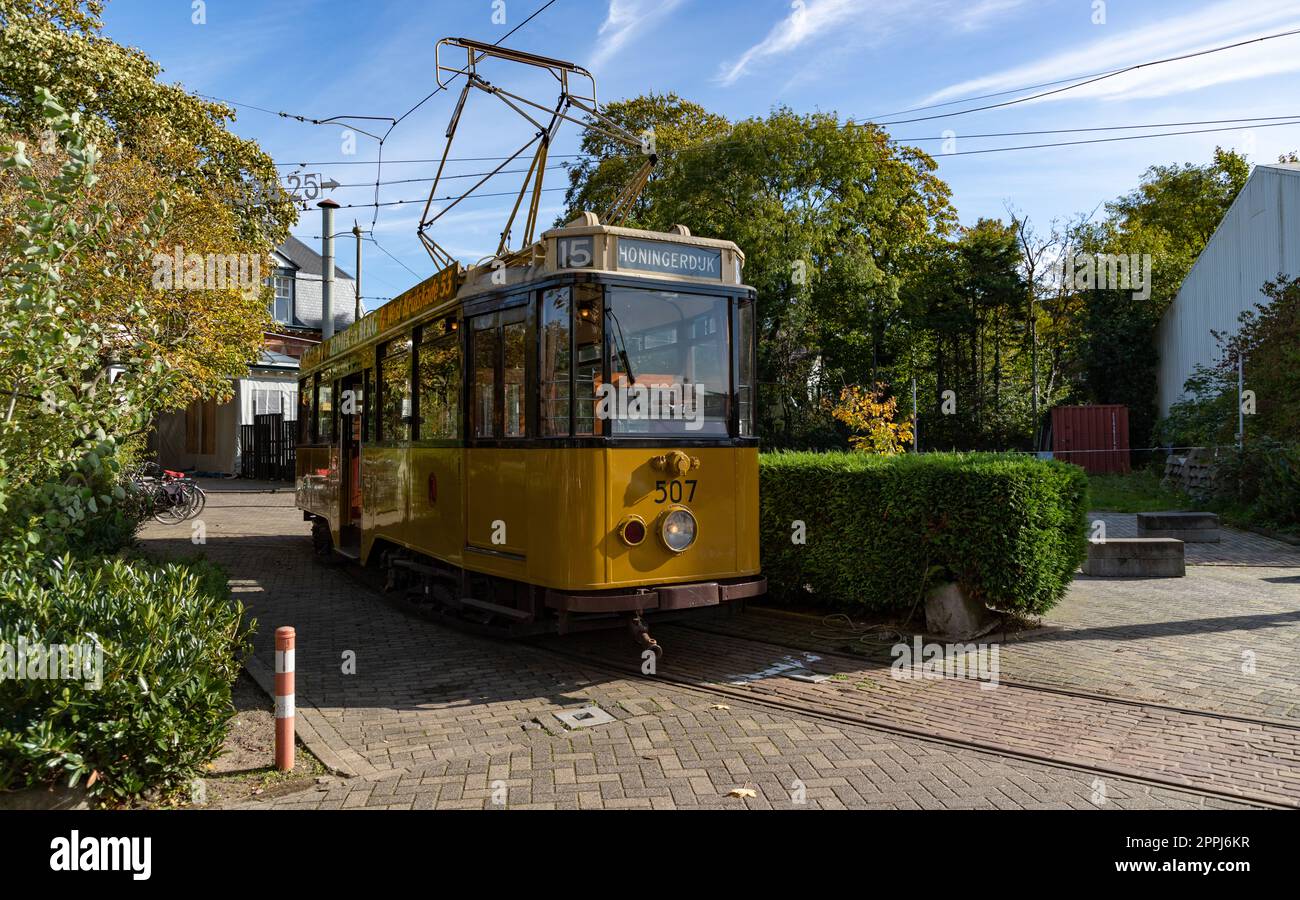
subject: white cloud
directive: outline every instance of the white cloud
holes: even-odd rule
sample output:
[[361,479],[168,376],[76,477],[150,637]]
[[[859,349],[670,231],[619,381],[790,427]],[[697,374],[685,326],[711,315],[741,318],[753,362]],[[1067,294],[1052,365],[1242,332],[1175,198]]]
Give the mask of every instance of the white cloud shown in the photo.
[[968,31],[983,27],[993,19],[1025,4],[1028,0],[927,0],[880,0],[869,4],[856,0],[792,0],[790,14],[776,23],[762,40],[750,47],[737,58],[722,65],[716,79],[723,85],[732,85],[758,63],[771,58],[785,56],[821,38],[849,31],[878,41],[906,26],[920,24],[931,27],[937,22],[947,23],[948,27]]
[[685,0],[610,0],[608,13],[598,32],[596,49],[591,58],[590,69],[596,70],[619,53],[626,44],[640,32],[675,10]]
[[[1083,25],[1073,33],[1061,33],[1065,48],[1035,61],[949,86],[923,99],[918,105],[939,103],[961,97],[1008,90],[1082,74],[1104,72],[1159,58],[1181,55],[1300,26],[1300,9],[1293,0],[1258,0],[1250,5],[1228,0],[1182,16],[1164,18],[1141,28],[1121,30],[1113,24],[1102,26]],[[1165,96],[1235,81],[1300,70],[1300,35],[1185,60],[1139,69],[1037,101],[1060,99],[1134,99]]]

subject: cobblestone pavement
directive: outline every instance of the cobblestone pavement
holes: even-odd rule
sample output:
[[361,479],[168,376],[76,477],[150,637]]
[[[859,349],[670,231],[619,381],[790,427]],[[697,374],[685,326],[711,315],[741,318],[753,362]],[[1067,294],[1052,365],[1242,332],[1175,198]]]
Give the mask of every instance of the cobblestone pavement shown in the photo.
[[[1007,682],[1027,682],[1199,710],[1300,723],[1300,555],[1288,556],[1293,547],[1227,528],[1217,556],[1243,564],[1188,565],[1186,578],[1114,579],[1077,576],[1066,598],[1043,618],[1043,629],[1015,634],[993,633],[983,640],[1000,643],[1000,678]],[[735,634],[815,650],[859,653],[885,664],[892,661],[889,644],[872,647],[842,625],[804,617],[748,615],[709,626]],[[1259,559],[1291,560],[1289,567],[1241,562]],[[1109,536],[1122,530],[1108,523]]]
[[[1051,765],[784,711],[659,681],[619,677],[606,669],[559,658],[538,647],[474,637],[413,617],[387,603],[343,570],[314,560],[306,526],[288,495],[212,496],[203,517],[207,555],[228,567],[236,595],[259,621],[253,668],[270,669],[272,632],[283,623],[297,627],[298,731],[326,765],[352,775],[256,806],[302,808],[497,808],[501,799],[507,808],[696,808],[1188,808],[1237,806],[1234,802],[1067,766]],[[147,548],[161,553],[192,554],[191,527],[149,525],[143,535]],[[608,725],[566,732],[553,714],[595,702],[615,718]],[[613,647],[632,649],[624,633],[601,635]],[[349,652],[355,655],[355,674],[342,674]],[[746,787],[754,797],[727,796]]]
[[[1084,766],[1094,766],[1118,773],[1151,777],[1300,807],[1300,724],[1278,725],[1093,699],[1003,683],[993,674],[991,656],[965,655],[962,666],[968,677],[924,678],[921,653],[916,652],[903,680],[887,665],[866,663],[848,656],[790,652],[765,644],[680,626],[664,625],[655,634],[667,649],[659,674],[693,683],[729,686],[736,695],[769,698],[801,708],[828,708],[858,720]],[[616,661],[617,647],[590,634],[567,638],[567,648]],[[817,675],[830,676],[826,681],[810,683]]]

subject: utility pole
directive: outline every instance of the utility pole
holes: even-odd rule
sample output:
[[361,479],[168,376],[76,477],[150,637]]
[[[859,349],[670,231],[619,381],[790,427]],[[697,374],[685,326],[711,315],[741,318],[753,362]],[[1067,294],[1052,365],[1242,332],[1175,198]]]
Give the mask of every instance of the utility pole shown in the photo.
[[333,307],[333,291],[335,276],[334,243],[333,225],[334,211],[340,206],[331,199],[324,199],[317,206],[322,209],[322,320],[321,324],[322,341],[330,339],[334,334]]
[[354,321],[359,321],[364,315],[362,299],[362,232],[355,219],[352,231],[355,237],[356,243],[355,278],[355,312]]
[[1237,368],[1238,420],[1237,442],[1238,450],[1241,451],[1244,447],[1244,412],[1243,403],[1244,381],[1244,355],[1238,350]]
[[914,375],[911,381],[913,414],[912,412],[913,437],[913,452],[919,454],[919,427],[918,414],[917,391],[917,381]]
[[1039,412],[1039,384],[1038,361],[1038,346],[1035,307],[1034,288],[1031,284],[1030,307],[1031,349],[1032,369],[1031,375],[1032,383],[1032,427],[1033,445],[1032,449],[1036,454],[1039,449],[1039,429],[1040,425]]

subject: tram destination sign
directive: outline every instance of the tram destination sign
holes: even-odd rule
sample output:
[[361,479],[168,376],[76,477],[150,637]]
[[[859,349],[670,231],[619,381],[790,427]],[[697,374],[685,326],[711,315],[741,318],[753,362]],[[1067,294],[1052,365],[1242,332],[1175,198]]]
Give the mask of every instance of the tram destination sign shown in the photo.
[[302,369],[309,369],[331,357],[349,351],[406,320],[414,317],[433,306],[455,296],[461,284],[459,264],[454,263],[435,275],[400,295],[324,343],[308,349],[303,355],[300,364]]
[[722,254],[720,250],[695,247],[683,244],[619,237],[618,242],[618,268],[722,280]]

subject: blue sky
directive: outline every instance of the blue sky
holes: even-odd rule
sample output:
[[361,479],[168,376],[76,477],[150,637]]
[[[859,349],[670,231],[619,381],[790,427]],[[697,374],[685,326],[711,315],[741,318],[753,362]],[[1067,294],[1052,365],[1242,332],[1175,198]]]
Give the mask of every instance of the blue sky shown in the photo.
[[[507,46],[577,62],[595,72],[602,101],[670,90],[733,119],[765,114],[775,106],[834,112],[843,118],[889,120],[953,112],[963,104],[900,116],[897,111],[1111,70],[1300,27],[1300,4],[1292,0],[664,0],[558,0],[510,38]],[[1216,143],[1246,152],[1253,162],[1273,163],[1282,151],[1300,148],[1300,126],[1235,126],[1233,131],[987,154],[941,155],[944,149],[959,151],[1114,136],[1125,132],[982,138],[979,134],[1119,125],[1143,125],[1300,114],[1295,88],[1300,67],[1300,34],[1119,75],[1074,90],[996,110],[889,126],[892,134],[934,152],[963,223],[1005,215],[1008,204],[1041,225],[1087,212],[1132,187],[1150,164],[1208,160]],[[191,0],[110,0],[105,19],[108,36],[141,49],[164,66],[163,79],[195,91],[271,110],[322,118],[341,115],[401,116],[434,88],[434,43],[446,35],[496,41],[546,0],[208,0],[198,15]],[[342,127],[304,124],[251,108],[240,108],[234,130],[259,142],[290,174],[296,163],[344,185],[331,194],[341,204],[374,202],[376,142],[360,133],[348,155]],[[364,294],[381,299],[394,296],[434,270],[415,233],[429,181],[382,185],[380,201],[417,201],[379,209],[374,236],[397,261],[365,243]],[[435,164],[396,162],[439,157],[456,92],[444,90],[404,120],[385,142],[382,180],[429,179]],[[499,156],[511,153],[531,135],[525,123],[486,95],[476,94],[466,109],[453,156]],[[509,207],[509,198],[471,198],[447,215],[435,237],[468,262],[492,253]],[[531,97],[554,100],[552,89],[501,68],[484,76]],[[340,209],[337,228],[371,227],[374,208]],[[293,233],[318,247],[319,213],[304,213]],[[562,191],[547,192],[540,221],[548,225],[560,210]],[[578,130],[561,130],[553,156],[574,152]],[[483,162],[449,163],[448,175],[486,171]],[[502,175],[482,191],[510,191],[522,176]],[[346,268],[353,254],[350,237],[338,250]],[[356,121],[356,127],[383,133],[387,123]],[[564,171],[549,172],[547,187],[563,187]],[[1204,125],[1152,131],[1229,127]]]

